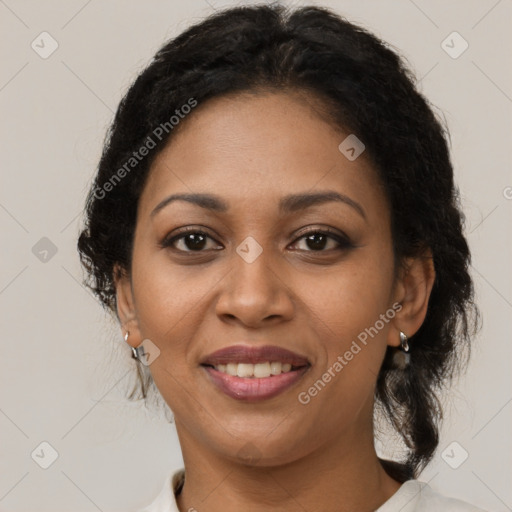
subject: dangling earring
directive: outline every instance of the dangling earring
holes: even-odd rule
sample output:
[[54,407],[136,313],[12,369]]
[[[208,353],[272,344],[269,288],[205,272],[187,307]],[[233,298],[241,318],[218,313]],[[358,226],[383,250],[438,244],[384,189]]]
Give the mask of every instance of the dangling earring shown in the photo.
[[399,332],[400,342],[400,349],[396,350],[393,356],[393,362],[396,368],[403,370],[409,365],[410,361],[410,354],[408,353],[410,348],[408,342],[408,338],[405,333],[401,331]]
[[401,330],[399,333],[400,339],[401,349],[405,352],[409,352],[408,338]]
[[[144,348],[142,344],[138,347],[136,348],[131,346],[132,358],[139,360],[142,355],[144,355]],[[126,333],[124,337],[124,340],[126,343],[129,337],[129,331],[126,331]]]

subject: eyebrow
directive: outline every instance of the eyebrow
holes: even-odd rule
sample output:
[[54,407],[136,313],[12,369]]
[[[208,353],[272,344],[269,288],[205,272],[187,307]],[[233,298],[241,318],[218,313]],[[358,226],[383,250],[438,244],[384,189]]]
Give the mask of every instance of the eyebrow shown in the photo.
[[[291,194],[280,199],[278,207],[280,212],[284,214],[291,213],[329,202],[340,202],[348,205],[358,212],[360,216],[366,220],[366,215],[364,210],[360,204],[346,195],[333,191],[323,191],[322,192]],[[150,215],[152,217],[168,205],[176,201],[184,201],[208,210],[221,213],[228,211],[230,206],[221,198],[215,195],[203,193],[190,193],[188,194],[174,194],[161,201],[153,210]]]

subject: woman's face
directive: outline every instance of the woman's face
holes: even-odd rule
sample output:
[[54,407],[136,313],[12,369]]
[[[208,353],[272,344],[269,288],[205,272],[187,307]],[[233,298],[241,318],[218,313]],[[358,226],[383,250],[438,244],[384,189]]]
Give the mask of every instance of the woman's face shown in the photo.
[[[349,134],[338,131],[317,116],[305,96],[290,92],[223,97],[198,106],[183,123],[182,129],[156,159],[140,199],[134,243],[131,280],[118,283],[118,307],[134,347],[148,338],[161,352],[149,367],[158,388],[173,412],[181,443],[198,445],[235,460],[252,450],[253,462],[262,465],[284,464],[342,439],[350,443],[371,436],[374,386],[387,344],[398,345],[397,307],[389,208],[380,184],[364,153],[352,161],[338,147]],[[256,395],[226,393],[215,382],[227,378],[201,364],[212,352],[235,345],[250,347],[279,346],[307,359],[309,366],[298,371],[288,387],[271,396],[258,395],[257,377],[243,380]],[[203,206],[179,199],[154,210],[173,194],[209,194],[226,207],[218,209],[215,201],[204,201]],[[266,389],[273,376],[262,378],[260,390]],[[181,234],[186,235],[163,247],[163,241]],[[330,200],[313,199],[319,194],[331,194]],[[183,234],[184,227],[197,235]]]

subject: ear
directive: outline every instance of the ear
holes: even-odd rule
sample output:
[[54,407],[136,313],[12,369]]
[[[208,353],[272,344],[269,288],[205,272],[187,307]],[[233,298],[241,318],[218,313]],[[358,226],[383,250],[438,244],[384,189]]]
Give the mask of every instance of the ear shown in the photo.
[[137,318],[136,309],[133,296],[133,291],[130,277],[125,269],[116,264],[113,272],[116,291],[117,315],[121,324],[123,337],[129,331],[129,336],[127,342],[130,346],[135,347],[139,346],[142,340]]
[[393,319],[388,334],[387,344],[396,347],[400,345],[399,331],[404,332],[408,338],[412,337],[420,328],[426,317],[430,295],[435,281],[435,272],[431,250],[427,249],[417,257],[405,259],[401,268],[395,284],[394,300],[402,306]]

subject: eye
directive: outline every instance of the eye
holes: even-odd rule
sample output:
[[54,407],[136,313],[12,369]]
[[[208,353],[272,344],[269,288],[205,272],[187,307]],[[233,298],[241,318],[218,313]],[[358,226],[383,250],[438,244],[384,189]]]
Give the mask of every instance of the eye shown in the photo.
[[[163,248],[171,248],[179,252],[204,252],[209,249],[217,250],[223,248],[206,232],[193,227],[186,229],[171,237],[167,237],[159,244]],[[349,248],[353,246],[347,237],[331,230],[327,229],[322,230],[316,229],[303,233],[294,243],[295,246],[298,241],[304,241],[305,247],[298,249],[308,252],[327,252],[330,250],[341,250]],[[208,241],[215,242],[208,247]],[[331,247],[328,247],[330,242]]]
[[[215,243],[213,247],[207,247],[208,243],[208,240],[217,242],[205,232],[197,229],[198,228],[189,228],[174,236],[166,238],[162,241],[160,245],[162,248],[166,248],[170,247],[178,251],[185,252],[204,252],[203,249],[217,249],[222,247]],[[181,243],[181,248],[176,246]]]
[[[326,252],[329,250],[340,250],[352,247],[353,246],[347,237],[339,234],[328,229],[320,230],[310,230],[297,239],[299,241],[304,240],[305,244],[309,249],[298,248],[300,250],[304,250],[307,252]],[[331,241],[331,247],[325,247],[329,245]]]

